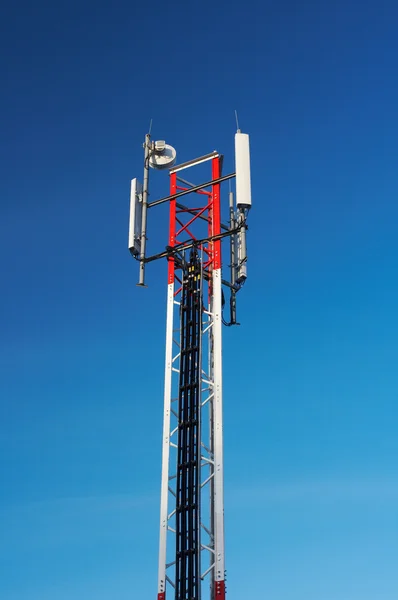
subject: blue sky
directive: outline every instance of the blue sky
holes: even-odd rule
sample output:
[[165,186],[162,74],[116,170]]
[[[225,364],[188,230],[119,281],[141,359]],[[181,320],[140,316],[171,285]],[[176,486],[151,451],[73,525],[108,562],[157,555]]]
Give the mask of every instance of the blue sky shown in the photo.
[[[0,262],[2,281],[0,321],[0,597],[6,600],[132,599],[156,597],[166,272],[164,263],[148,268],[148,290],[136,288],[137,269],[127,250],[129,180],[142,171],[142,139],[152,117],[154,135],[176,146],[181,161],[217,149],[225,154],[226,172],[233,166],[234,109],[238,110],[242,130],[251,134],[253,206],[249,234],[249,280],[238,302],[240,328],[224,331],[226,536],[229,600],[253,597],[277,600],[394,600],[398,597],[398,444],[397,440],[398,270],[398,157],[397,4],[391,0],[344,1],[214,3],[42,2],[5,5],[1,17]],[[163,245],[164,222],[160,213],[151,224],[154,239]],[[167,194],[167,176],[153,178],[153,196]]]

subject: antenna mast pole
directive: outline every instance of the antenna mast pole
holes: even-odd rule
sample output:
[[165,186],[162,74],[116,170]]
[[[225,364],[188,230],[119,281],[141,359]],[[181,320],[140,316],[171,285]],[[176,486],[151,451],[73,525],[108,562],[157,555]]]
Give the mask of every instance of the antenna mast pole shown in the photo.
[[149,167],[150,145],[150,133],[145,135],[144,150],[144,172],[142,194],[142,216],[141,239],[141,248],[139,272],[139,286],[145,286],[145,269],[146,247],[147,210],[148,206],[149,184]]

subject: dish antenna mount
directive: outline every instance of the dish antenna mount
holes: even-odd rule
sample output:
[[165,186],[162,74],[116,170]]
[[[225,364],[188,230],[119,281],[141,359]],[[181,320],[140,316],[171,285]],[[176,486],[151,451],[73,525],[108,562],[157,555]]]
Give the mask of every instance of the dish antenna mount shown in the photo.
[[149,158],[149,165],[151,168],[160,170],[170,168],[175,164],[176,158],[176,151],[173,147],[169,145],[163,140],[160,140],[153,143]]

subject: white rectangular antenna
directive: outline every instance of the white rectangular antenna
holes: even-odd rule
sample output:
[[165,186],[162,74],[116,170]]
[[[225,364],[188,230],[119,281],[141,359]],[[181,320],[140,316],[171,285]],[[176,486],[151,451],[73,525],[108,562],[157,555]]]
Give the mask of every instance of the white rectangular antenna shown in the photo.
[[238,208],[251,208],[251,188],[250,165],[250,158],[249,135],[238,131],[235,135],[235,150],[236,184],[236,200]]
[[137,256],[141,253],[141,238],[142,216],[142,194],[143,188],[141,183],[136,179],[131,180],[130,207],[129,234],[129,249],[132,255]]

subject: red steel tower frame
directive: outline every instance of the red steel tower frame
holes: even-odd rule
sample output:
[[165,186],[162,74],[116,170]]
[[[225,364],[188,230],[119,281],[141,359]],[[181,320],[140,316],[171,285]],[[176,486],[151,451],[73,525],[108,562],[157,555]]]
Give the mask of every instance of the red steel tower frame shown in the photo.
[[[221,237],[220,183],[213,183],[209,190],[199,189],[192,193],[195,197],[195,205],[183,207],[177,202],[175,195],[182,191],[188,191],[189,187],[179,185],[179,172],[198,163],[194,161],[170,171],[170,197],[169,247],[173,248],[190,240],[196,244],[201,260],[203,289],[202,294],[203,303],[201,329],[202,336],[201,379],[200,401],[201,407],[200,472],[201,497],[199,515],[201,564],[203,569],[200,575],[202,580],[209,576],[212,599],[221,600],[225,598],[224,514],[223,499],[223,432],[222,409],[222,342]],[[179,319],[183,281],[182,267],[172,254],[168,258],[168,279],[163,445],[161,500],[158,600],[165,600],[167,583],[175,589],[175,574],[176,570],[175,545],[176,528],[173,524],[176,517],[176,457],[178,429],[178,415],[175,406],[178,400],[178,383],[180,371],[180,341],[181,331]],[[221,158],[217,153],[210,157],[212,181],[217,181],[221,176]],[[207,221],[207,234],[199,238],[195,231],[199,226],[203,232],[203,221]],[[208,356],[205,366],[204,352]]]

